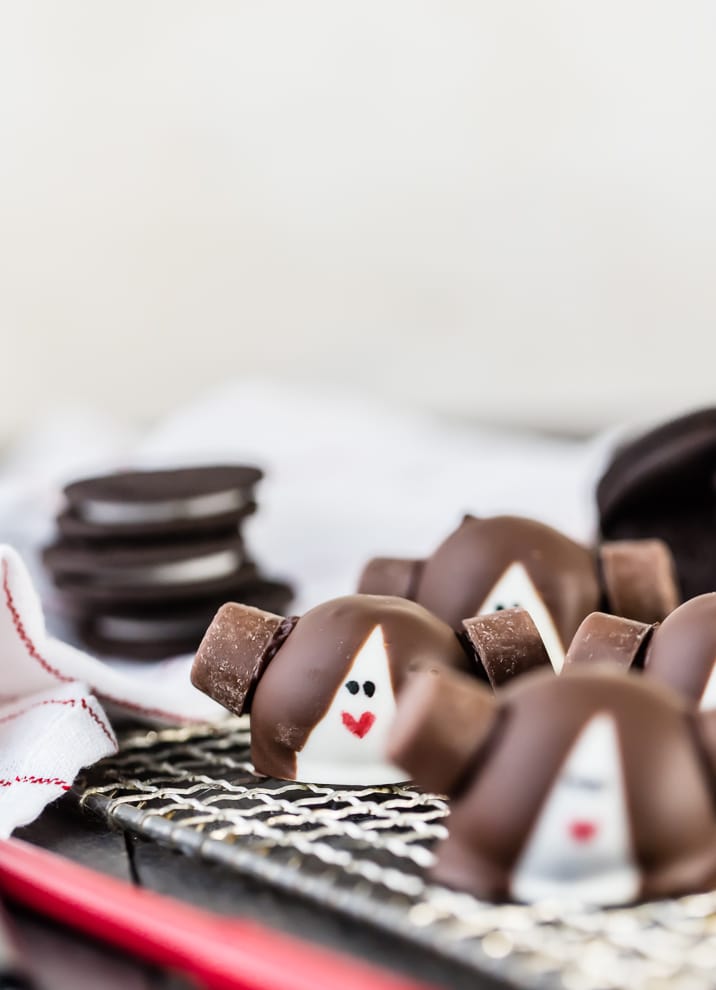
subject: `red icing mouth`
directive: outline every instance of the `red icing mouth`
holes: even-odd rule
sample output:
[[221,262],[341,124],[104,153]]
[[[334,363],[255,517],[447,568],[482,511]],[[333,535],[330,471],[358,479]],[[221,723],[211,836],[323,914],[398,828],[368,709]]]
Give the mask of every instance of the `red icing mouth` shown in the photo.
[[372,712],[366,711],[357,720],[347,712],[342,712],[342,720],[345,727],[353,734],[359,738],[363,738],[374,724],[376,717]]
[[593,822],[585,820],[575,820],[569,824],[568,829],[570,836],[577,842],[582,843],[586,843],[592,840],[595,836],[597,832],[597,827]]

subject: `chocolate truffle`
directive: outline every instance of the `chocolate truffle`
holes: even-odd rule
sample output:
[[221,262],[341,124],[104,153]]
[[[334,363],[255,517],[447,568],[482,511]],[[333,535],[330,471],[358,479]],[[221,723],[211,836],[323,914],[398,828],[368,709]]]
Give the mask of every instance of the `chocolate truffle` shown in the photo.
[[616,454],[599,482],[597,493],[601,532],[606,539],[660,538],[669,545],[675,559],[679,582],[685,599],[716,590],[716,408],[707,408],[666,423],[625,444]]
[[594,552],[557,531],[535,520],[506,516],[482,519],[467,515],[459,526],[426,561],[378,558],[368,563],[359,582],[360,593],[399,594],[414,600],[457,629],[466,617],[519,607],[528,611],[539,631],[555,671],[560,672],[567,647],[583,618],[603,605],[646,623],[660,620],[679,603],[669,550],[661,541],[630,541],[620,544],[605,544]]
[[698,712],[670,689],[646,678],[628,677],[613,668],[594,667],[557,678],[541,671],[517,679],[493,697],[477,683],[449,671],[426,671],[415,676],[402,694],[388,747],[388,757],[425,786],[452,797],[448,838],[438,847],[433,879],[487,899],[531,902],[549,898],[605,906],[709,890],[716,882],[716,712]]
[[423,667],[470,668],[470,661],[454,631],[422,607],[401,598],[355,595],[324,602],[299,618],[288,619],[232,602],[222,606],[208,629],[194,661],[191,678],[194,685],[236,714],[251,713],[252,758],[257,772],[274,777],[318,783],[377,786],[406,779],[406,774],[385,759],[385,742],[395,713],[396,699],[410,676]]

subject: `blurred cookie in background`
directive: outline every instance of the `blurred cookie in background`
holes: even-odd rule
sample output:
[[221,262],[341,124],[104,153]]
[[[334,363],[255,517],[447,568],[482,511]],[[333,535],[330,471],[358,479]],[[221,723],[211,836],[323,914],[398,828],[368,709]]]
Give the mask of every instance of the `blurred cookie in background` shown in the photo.
[[59,538],[43,550],[43,561],[57,590],[60,611],[70,619],[81,641],[97,653],[140,659],[157,659],[195,650],[215,611],[226,601],[237,597],[259,607],[273,609],[286,608],[293,594],[290,586],[262,575],[246,548],[242,532],[242,521],[256,510],[254,490],[262,475],[256,467],[222,466],[174,470],[126,472],[74,482],[65,489],[66,503],[58,518]]
[[602,537],[609,540],[659,538],[668,544],[673,554],[684,600],[716,590],[716,407],[703,409],[665,423],[629,442],[619,449],[599,482],[596,493]]
[[172,539],[184,533],[192,537],[200,533],[235,530],[241,520],[255,510],[254,489],[263,476],[259,469],[247,466],[217,466],[171,470],[123,472],[74,482],[64,489],[67,507],[58,517],[58,527],[62,536],[97,541],[128,538],[152,537],[156,539]]

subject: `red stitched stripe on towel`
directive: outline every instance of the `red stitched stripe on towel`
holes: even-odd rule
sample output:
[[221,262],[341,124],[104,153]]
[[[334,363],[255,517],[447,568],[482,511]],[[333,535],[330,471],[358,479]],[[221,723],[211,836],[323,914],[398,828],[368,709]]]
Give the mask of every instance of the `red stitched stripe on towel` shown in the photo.
[[25,629],[14,601],[9,585],[8,565],[7,560],[3,560],[3,587],[7,606],[12,618],[18,636],[25,646],[30,656],[38,662],[48,672],[61,681],[67,683],[71,682],[73,678],[62,674],[58,669],[54,667],[39,653]]
[[24,783],[50,785],[59,786],[64,790],[70,790],[71,785],[66,781],[56,777],[48,778],[39,777],[32,775],[26,775],[22,776],[16,776],[13,780],[0,779],[0,787],[9,787],[16,783]]
[[[49,663],[39,652],[25,629],[15,604],[9,584],[8,566],[7,561],[3,559],[3,587],[7,606],[12,618],[17,634],[25,646],[30,656],[35,660],[48,672],[60,681],[67,683],[71,682],[75,679],[63,674]],[[147,707],[106,694],[101,694],[105,699],[121,707],[148,715],[160,717],[172,722],[183,723],[191,722],[200,723],[205,720],[180,716],[162,709]],[[115,739],[103,725],[104,730],[114,745]],[[95,714],[91,713],[95,720],[100,721]]]
[[76,699],[47,699],[27,706],[27,707],[0,717],[0,724],[10,721],[25,714],[34,709],[46,705],[67,705],[74,706],[78,703]]
[[113,733],[109,730],[104,722],[87,702],[83,697],[81,700],[81,706],[99,726],[110,741],[116,747],[116,739]]

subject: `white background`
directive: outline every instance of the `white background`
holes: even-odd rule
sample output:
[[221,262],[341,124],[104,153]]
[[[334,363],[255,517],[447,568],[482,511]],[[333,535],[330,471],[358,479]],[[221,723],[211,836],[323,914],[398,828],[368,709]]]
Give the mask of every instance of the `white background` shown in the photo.
[[0,4],[0,332],[4,346],[0,399],[0,440],[62,402],[81,402],[139,422],[149,420],[214,384],[246,373],[359,386],[392,399],[492,422],[524,423],[581,431],[626,417],[656,415],[716,398],[716,4],[704,2],[485,2],[481,0],[330,0],[54,2],[20,1]]

